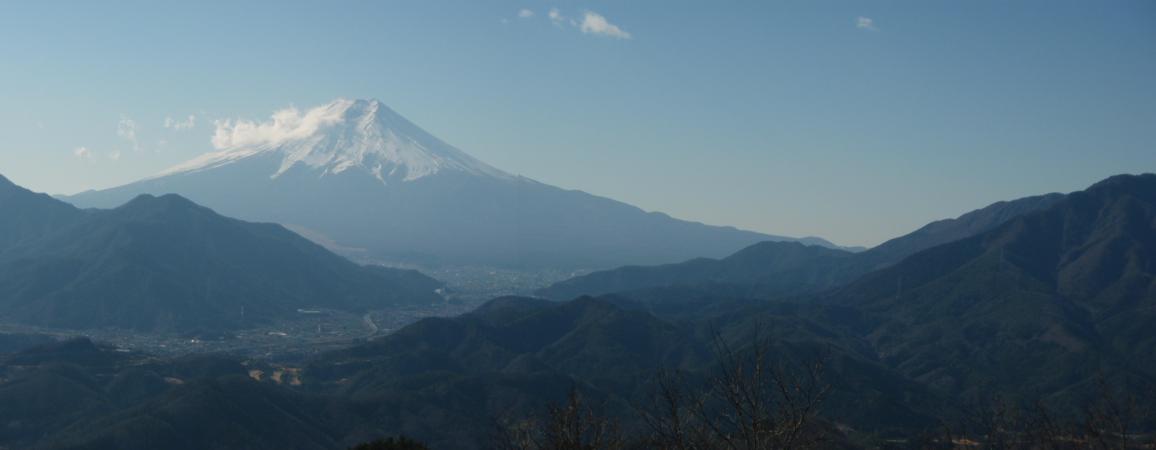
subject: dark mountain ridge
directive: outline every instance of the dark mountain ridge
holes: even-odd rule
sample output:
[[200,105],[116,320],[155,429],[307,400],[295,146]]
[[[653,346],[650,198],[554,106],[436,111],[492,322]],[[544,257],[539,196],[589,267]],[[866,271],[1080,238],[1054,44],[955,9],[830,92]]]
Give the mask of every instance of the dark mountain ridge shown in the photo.
[[554,299],[566,299],[584,295],[596,295],[675,286],[690,286],[698,284],[731,285],[728,290],[754,297],[779,297],[818,292],[845,284],[864,274],[890,265],[920,251],[986,231],[1020,215],[1047,208],[1063,198],[1063,194],[1049,194],[996,203],[953,219],[941,220],[862,252],[855,253],[788,242],[764,242],[753,245],[721,260],[699,258],[681,263],[656,266],[629,266],[589,274],[562,281],[538,291],[538,295]]
[[[25,217],[24,229],[37,231],[0,253],[0,317],[13,322],[61,328],[89,328],[112,327],[148,331],[178,331],[194,329],[227,329],[250,326],[292,314],[296,309],[321,307],[354,311],[403,303],[428,303],[441,300],[434,292],[441,284],[417,272],[359,266],[277,225],[249,223],[227,218],[176,195],[157,197],[144,195],[112,210],[75,211],[72,207],[43,195],[31,202],[7,204],[5,217]],[[65,220],[35,225],[36,213],[43,210],[70,211]]]
[[0,217],[0,253],[13,246],[27,240],[36,238],[52,231],[76,220],[84,213],[71,205],[54,199],[45,194],[35,193],[14,184],[0,174],[0,211],[5,211]]
[[1084,391],[1093,388],[1098,374],[1107,374],[1115,384],[1134,383],[1151,386],[1156,377],[1156,364],[1147,356],[1156,350],[1156,333],[1150,325],[1156,322],[1156,174],[1115,176],[1069,196],[1045,209],[1018,216],[996,228],[974,236],[920,252],[895,265],[870,274],[827,295],[822,302],[854,308],[865,315],[852,325],[885,361],[908,376],[957,394],[971,394],[994,385],[1005,393]]
[[405,434],[448,448],[484,448],[496,417],[519,420],[560,399],[573,387],[608,414],[631,427],[661,370],[678,370],[693,384],[719,367],[711,348],[715,335],[742,348],[755,331],[772,340],[772,357],[803,359],[826,355],[827,379],[836,387],[820,411],[844,437],[863,438],[865,447],[890,445],[944,425],[933,417],[951,421],[967,414],[974,401],[997,398],[1023,404],[1057,406],[1057,420],[1078,417],[1101,383],[1144,404],[1154,403],[1156,296],[1156,175],[1114,177],[970,236],[925,249],[835,289],[799,296],[806,301],[786,302],[753,299],[700,284],[561,302],[515,297],[499,298],[462,317],[425,319],[385,337],[317,357],[302,369],[303,387],[295,388],[246,378],[242,365],[213,360],[142,363],[139,355],[103,356],[111,350],[83,342],[36,348],[0,362],[0,405],[20,405],[0,412],[0,421],[19,424],[0,430],[0,445],[105,448],[342,447],[378,436]]

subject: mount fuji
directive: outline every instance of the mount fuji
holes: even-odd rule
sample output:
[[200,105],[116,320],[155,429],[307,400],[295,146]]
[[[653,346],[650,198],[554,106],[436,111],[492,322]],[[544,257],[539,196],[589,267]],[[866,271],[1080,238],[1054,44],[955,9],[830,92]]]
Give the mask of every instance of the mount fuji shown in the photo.
[[377,100],[339,100],[304,111],[289,109],[275,113],[269,122],[220,122],[212,141],[216,150],[138,182],[106,190],[84,192],[64,199],[82,207],[114,207],[142,194],[179,194],[221,213],[246,220],[276,222],[340,251],[368,259],[440,266],[481,265],[515,268],[593,269],[632,264],[657,264],[697,257],[721,257],[760,241],[795,241],[834,248],[834,244],[818,238],[795,239],[681,220],[576,190],[565,190],[499,170],[434,137]]

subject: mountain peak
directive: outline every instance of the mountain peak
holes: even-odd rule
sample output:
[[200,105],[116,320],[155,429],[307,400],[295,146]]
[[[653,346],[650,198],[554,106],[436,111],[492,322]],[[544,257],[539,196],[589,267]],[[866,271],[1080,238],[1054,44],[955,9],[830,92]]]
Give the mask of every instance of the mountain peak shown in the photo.
[[142,194],[117,209],[123,211],[131,211],[139,214],[150,215],[166,213],[170,213],[178,211],[212,211],[177,194],[166,194],[158,196],[147,194]]
[[446,171],[466,173],[474,175],[508,179],[512,176],[480,161],[426,132],[376,99],[340,99],[306,110],[288,108],[275,112],[269,120],[261,123],[243,120],[219,122],[212,141],[217,150],[163,172],[161,176],[192,172],[223,166],[253,157],[273,155],[280,161],[268,176],[276,178],[295,168],[304,168],[318,172],[322,176],[353,172],[369,174],[384,183],[392,181],[411,181]]
[[1145,173],[1136,175],[1128,174],[1115,175],[1100,181],[1094,184],[1086,190],[1089,192],[1103,192],[1130,191],[1137,191],[1151,193],[1153,188],[1156,188],[1156,174],[1152,173]]
[[382,126],[378,119],[379,111],[384,119],[388,120],[389,116],[399,116],[382,102],[376,99],[354,99],[338,98],[324,105],[310,109],[313,111],[319,108],[324,111],[324,116],[335,122],[353,123],[367,127]]

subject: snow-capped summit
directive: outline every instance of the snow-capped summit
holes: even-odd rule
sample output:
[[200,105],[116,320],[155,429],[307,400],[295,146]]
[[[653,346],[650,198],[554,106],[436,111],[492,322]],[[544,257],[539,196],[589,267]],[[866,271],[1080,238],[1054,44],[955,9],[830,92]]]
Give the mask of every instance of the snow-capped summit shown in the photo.
[[141,194],[177,193],[222,214],[247,220],[285,224],[319,242],[362,259],[422,265],[576,269],[597,269],[624,265],[670,263],[697,257],[723,257],[759,241],[791,239],[730,228],[688,222],[580,191],[566,190],[498,170],[434,137],[378,101],[341,99],[308,110],[283,109],[264,122],[241,120],[217,121],[212,152],[169,170],[159,176],[107,190],[84,192],[67,199],[83,207],[115,207]]
[[515,177],[484,163],[431,135],[389,108],[378,100],[361,100],[339,99],[303,112],[293,108],[276,111],[268,122],[258,123],[241,120],[219,121],[212,142],[217,150],[162,172],[160,177],[215,168],[252,157],[274,154],[280,157],[280,164],[269,176],[275,179],[294,167],[303,166],[319,171],[321,175],[338,174],[352,170],[364,171],[383,182],[395,180],[411,181],[444,171],[455,171],[490,177],[511,179]]

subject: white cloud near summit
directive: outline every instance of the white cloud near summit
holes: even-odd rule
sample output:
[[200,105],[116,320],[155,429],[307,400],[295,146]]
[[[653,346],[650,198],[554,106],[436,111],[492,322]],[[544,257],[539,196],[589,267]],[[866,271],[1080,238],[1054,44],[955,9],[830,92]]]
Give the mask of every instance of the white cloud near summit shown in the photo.
[[320,128],[340,121],[343,108],[337,107],[339,103],[349,101],[341,100],[330,104],[313,108],[303,112],[295,107],[286,108],[274,112],[268,121],[260,122],[238,119],[214,120],[215,130],[211,140],[213,147],[219,150],[260,146],[274,146],[295,139],[307,137],[317,132]]

